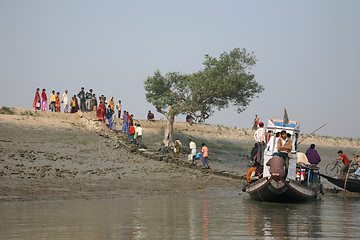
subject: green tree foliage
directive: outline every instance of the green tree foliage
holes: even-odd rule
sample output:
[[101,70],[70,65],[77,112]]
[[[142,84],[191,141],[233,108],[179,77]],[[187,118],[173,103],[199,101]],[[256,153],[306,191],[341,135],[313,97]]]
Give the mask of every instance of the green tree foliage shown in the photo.
[[[166,145],[171,140],[171,135],[174,116],[183,113],[191,113],[199,120],[204,121],[212,115],[215,109],[221,110],[230,106],[234,105],[239,113],[245,110],[253,98],[258,96],[265,88],[255,80],[255,76],[251,73],[251,69],[256,63],[256,59],[253,53],[249,53],[244,49],[235,48],[231,51],[222,53],[218,59],[205,54],[204,69],[192,74],[181,74],[177,72],[172,72],[162,75],[159,70],[155,71],[153,76],[149,76],[145,82],[146,97],[147,101],[155,106],[158,112],[164,114],[168,121],[168,126],[165,132],[165,136],[164,141]],[[172,108],[170,112],[170,105]]]

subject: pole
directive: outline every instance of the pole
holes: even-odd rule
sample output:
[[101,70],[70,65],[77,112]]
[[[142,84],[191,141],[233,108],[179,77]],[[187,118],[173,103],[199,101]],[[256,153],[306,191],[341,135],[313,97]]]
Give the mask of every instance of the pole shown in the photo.
[[311,133],[309,134],[296,145],[299,146],[302,142],[313,134],[317,131],[327,125],[325,124],[315,130]]
[[344,193],[345,195],[345,190],[347,182],[349,176],[350,168],[355,159],[355,158],[359,152],[360,150],[360,148],[354,156],[354,158],[351,162],[349,166],[345,180],[344,187]]

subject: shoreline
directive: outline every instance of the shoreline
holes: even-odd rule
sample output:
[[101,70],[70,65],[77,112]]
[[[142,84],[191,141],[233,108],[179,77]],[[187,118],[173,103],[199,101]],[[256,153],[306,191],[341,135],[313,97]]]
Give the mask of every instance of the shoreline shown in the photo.
[[[128,143],[125,135],[111,132],[102,122],[96,121],[95,113],[71,114],[44,112],[36,112],[32,110],[15,109],[16,113],[12,115],[0,115],[0,178],[2,182],[0,189],[0,202],[24,201],[59,200],[92,199],[115,199],[121,197],[161,196],[186,196],[204,191],[215,192],[225,189],[241,192],[242,180],[247,171],[248,159],[248,152],[247,147],[251,146],[251,142],[237,143],[224,151],[220,150],[232,144],[212,135],[215,142],[211,142],[213,154],[210,170],[203,170],[199,167],[192,166],[191,162],[186,160],[176,160],[167,155],[161,154],[156,150],[159,144],[155,139],[161,138],[161,124],[157,122],[148,122],[144,120],[139,120],[144,130],[144,144],[149,145],[149,149],[138,149]],[[209,134],[216,134],[217,129],[211,129],[206,125],[187,126],[183,123],[176,123],[175,133],[182,137],[195,137],[199,142],[202,138],[196,135],[205,131]],[[327,192],[331,193],[332,185],[324,188],[331,188]],[[195,134],[194,128],[198,128]],[[122,125],[118,124],[117,129]]]

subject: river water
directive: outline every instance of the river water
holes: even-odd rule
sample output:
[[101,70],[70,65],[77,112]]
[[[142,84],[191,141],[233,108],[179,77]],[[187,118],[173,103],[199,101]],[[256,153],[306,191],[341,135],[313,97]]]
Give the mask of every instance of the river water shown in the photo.
[[359,198],[344,199],[338,196],[324,196],[321,200],[300,204],[281,204],[257,202],[250,200],[247,194],[231,193],[225,193],[220,191],[219,194],[198,192],[191,196],[179,198],[173,197],[151,197],[113,200],[33,202],[0,203],[0,239],[116,239],[319,239],[343,239],[350,238],[359,239],[360,229],[360,205]]

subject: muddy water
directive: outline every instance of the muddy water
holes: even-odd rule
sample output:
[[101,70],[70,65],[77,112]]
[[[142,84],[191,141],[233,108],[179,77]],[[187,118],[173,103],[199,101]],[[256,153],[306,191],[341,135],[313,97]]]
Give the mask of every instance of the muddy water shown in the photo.
[[360,206],[359,197],[345,200],[341,197],[327,196],[315,202],[300,204],[280,204],[256,202],[250,200],[246,194],[242,195],[220,192],[214,195],[205,194],[200,192],[190,197],[179,198],[163,197],[124,199],[104,201],[67,201],[0,203],[0,239],[315,239],[319,238],[330,239],[358,238],[360,233],[359,227],[360,223]]

